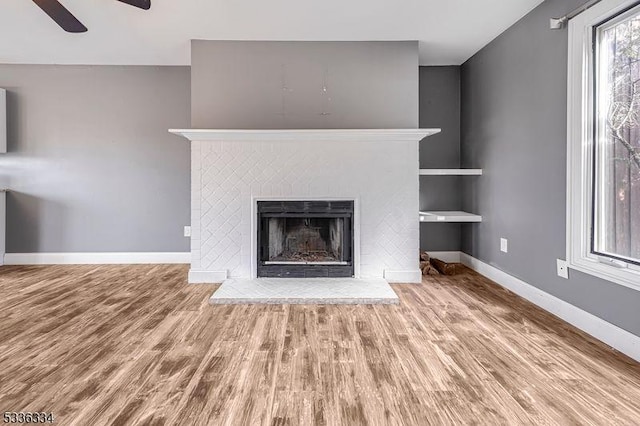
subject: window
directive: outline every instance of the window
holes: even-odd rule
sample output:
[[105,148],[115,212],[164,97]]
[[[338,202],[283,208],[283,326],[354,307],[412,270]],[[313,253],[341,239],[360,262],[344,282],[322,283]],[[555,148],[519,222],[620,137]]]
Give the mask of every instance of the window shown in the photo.
[[567,256],[570,267],[640,290],[640,7],[637,0],[604,0],[571,20],[569,25],[568,196],[568,221]]
[[595,143],[593,178],[594,182],[593,237],[593,252],[612,259],[640,264],[640,62],[640,8],[636,7],[611,19],[596,27],[596,39],[594,55],[596,59],[595,101],[597,122],[594,137]]

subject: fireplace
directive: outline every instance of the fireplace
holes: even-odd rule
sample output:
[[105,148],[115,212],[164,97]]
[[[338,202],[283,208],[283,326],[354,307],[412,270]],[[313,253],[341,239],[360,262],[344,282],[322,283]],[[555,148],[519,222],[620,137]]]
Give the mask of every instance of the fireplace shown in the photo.
[[354,230],[354,201],[345,201],[308,200],[310,201],[257,201],[257,244],[258,250],[257,277],[289,277],[293,278],[314,277],[354,277],[353,247]]
[[[186,129],[171,131],[191,140],[191,266],[188,280],[192,283],[218,283],[230,279],[254,279],[259,275],[304,276],[315,274],[330,276],[352,275],[357,279],[384,278],[390,282],[421,282],[422,277],[416,254],[419,250],[419,208],[418,141],[440,131],[436,129],[336,129],[247,130]],[[272,263],[281,260],[269,260],[268,247],[262,240],[269,238],[267,223],[263,220],[258,221],[258,202],[275,200],[354,200],[341,212],[332,211],[339,204],[331,202],[318,210],[315,204],[289,213],[307,214],[309,229],[306,233],[322,237],[332,260],[325,265],[310,263],[310,257],[285,261],[297,264],[280,265]],[[342,230],[342,236],[348,239],[335,255],[330,241],[326,243],[327,227],[332,227]],[[337,221],[332,225],[312,223],[311,218],[321,218],[328,213],[344,213],[344,222]],[[275,210],[259,212],[274,215],[287,212],[280,201]],[[297,225],[292,222],[287,225],[290,230]],[[258,226],[261,240],[258,245]]]

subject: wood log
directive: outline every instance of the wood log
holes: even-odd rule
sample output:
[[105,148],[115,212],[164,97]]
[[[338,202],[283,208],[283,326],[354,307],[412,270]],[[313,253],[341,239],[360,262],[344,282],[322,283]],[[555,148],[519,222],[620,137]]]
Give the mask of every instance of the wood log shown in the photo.
[[422,275],[440,275],[440,274],[431,264],[427,263],[425,263],[424,266],[421,267]]
[[448,263],[441,260],[435,258],[431,258],[430,261],[431,265],[442,274],[447,275],[455,275],[461,271],[462,267],[461,263]]
[[431,265],[430,261],[430,257],[427,252],[421,252],[420,255],[420,268],[422,272],[422,275],[439,275],[439,272]]

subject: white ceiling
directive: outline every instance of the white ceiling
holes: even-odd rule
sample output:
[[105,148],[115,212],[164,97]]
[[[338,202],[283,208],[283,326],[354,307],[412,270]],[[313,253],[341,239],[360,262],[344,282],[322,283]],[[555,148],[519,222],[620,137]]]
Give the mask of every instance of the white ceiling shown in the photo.
[[190,65],[190,39],[239,40],[420,40],[420,64],[425,65],[459,65],[541,2],[542,0],[207,0],[152,0],[152,8],[148,11],[139,10],[114,0],[60,0],[90,31],[82,34],[68,34],[61,29],[30,0],[1,0],[0,5],[0,63]]

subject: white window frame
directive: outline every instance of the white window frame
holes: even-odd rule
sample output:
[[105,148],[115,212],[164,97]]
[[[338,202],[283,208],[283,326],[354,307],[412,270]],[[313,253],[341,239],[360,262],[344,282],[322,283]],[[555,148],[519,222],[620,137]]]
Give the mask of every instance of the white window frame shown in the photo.
[[640,269],[635,265],[598,256],[591,253],[592,202],[593,132],[594,73],[593,42],[594,27],[636,4],[639,0],[604,0],[570,20],[568,28],[568,109],[567,188],[567,260],[570,268],[640,291]]

